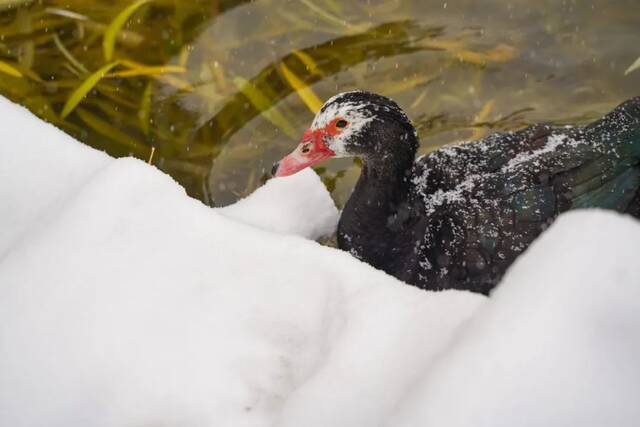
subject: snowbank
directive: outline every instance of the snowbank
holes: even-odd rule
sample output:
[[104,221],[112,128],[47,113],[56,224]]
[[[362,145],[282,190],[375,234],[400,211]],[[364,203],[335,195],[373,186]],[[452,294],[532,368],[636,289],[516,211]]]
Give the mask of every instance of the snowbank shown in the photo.
[[[29,227],[34,226],[41,214],[44,218],[49,213],[60,209],[95,177],[101,174],[104,169],[117,162],[130,161],[126,159],[116,161],[105,154],[79,143],[56,128],[41,122],[25,110],[0,97],[0,122],[3,127],[3,135],[0,145],[0,196],[3,202],[0,206],[0,254]],[[287,234],[294,234],[313,239],[330,234],[335,230],[339,214],[329,195],[316,174],[309,170],[289,180],[273,180],[250,196],[234,205],[218,210],[223,215],[264,229]],[[133,176],[144,165],[140,164],[132,169]],[[125,187],[130,183],[123,178],[122,182]]]
[[632,218],[605,211],[576,211],[564,215],[516,261],[488,302],[474,316],[469,324],[412,392],[400,411],[394,426],[471,426],[475,427],[524,426],[636,426],[640,424],[640,358],[640,223]]
[[332,231],[338,213],[313,172],[275,181],[236,205],[215,211],[188,197],[173,180],[152,167],[132,159],[115,160],[79,144],[0,97],[0,124],[4,130],[0,155],[0,426],[27,426],[330,426],[597,425],[633,425],[638,418],[639,370],[632,362],[640,357],[639,319],[640,265],[631,258],[640,251],[640,224],[612,213],[573,213],[555,224],[513,268],[492,298],[456,291],[433,293],[407,286],[341,252],[307,240]]
[[320,179],[311,169],[307,169],[294,179],[272,179],[248,197],[232,205],[217,209],[218,213],[228,217],[262,229],[284,234],[294,234],[311,239],[316,239],[330,235],[335,231],[339,217],[339,213],[329,194],[323,185]]
[[[172,179],[138,160],[115,160],[86,148],[4,100],[0,104],[0,123],[5,130],[19,123],[0,146],[1,171],[0,193],[10,204],[3,204],[0,220],[4,246],[0,266],[0,426],[119,426],[123,425],[230,426],[271,426],[294,391],[316,390],[340,368],[346,377],[334,392],[327,384],[324,391],[353,395],[362,388],[361,378],[392,385],[397,395],[413,381],[411,373],[385,378],[376,374],[380,366],[414,352],[414,363],[427,363],[448,341],[454,329],[469,316],[485,298],[467,293],[428,294],[405,285],[342,252],[293,235],[282,236],[286,231],[312,237],[334,228],[337,211],[312,171],[293,180],[276,180],[237,206],[215,211],[188,197]],[[283,214],[284,221],[267,225],[279,235],[240,222],[265,225],[264,219],[278,219],[274,199],[286,210],[296,205],[297,218]],[[386,409],[388,395],[373,393],[369,404]],[[374,411],[369,418],[385,415]]]

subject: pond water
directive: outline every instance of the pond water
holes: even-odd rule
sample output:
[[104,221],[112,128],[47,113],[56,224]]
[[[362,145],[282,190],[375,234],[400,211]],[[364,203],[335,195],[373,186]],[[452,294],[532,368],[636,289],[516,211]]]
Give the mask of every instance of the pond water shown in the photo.
[[[421,153],[446,143],[479,138],[490,132],[517,128],[539,121],[578,125],[598,117],[622,101],[640,93],[640,70],[626,72],[640,55],[640,17],[637,0],[539,0],[430,1],[336,0],[190,0],[110,1],[96,0],[0,0],[0,93],[21,104],[82,141],[115,156],[136,155],[172,175],[192,195],[211,205],[226,205],[251,192],[267,178],[273,162],[292,149],[312,119],[319,102],[341,91],[361,88],[393,97],[412,118],[422,139]],[[326,161],[317,169],[340,207],[345,202],[358,175],[358,162],[343,159]],[[84,99],[78,89],[88,91]]]

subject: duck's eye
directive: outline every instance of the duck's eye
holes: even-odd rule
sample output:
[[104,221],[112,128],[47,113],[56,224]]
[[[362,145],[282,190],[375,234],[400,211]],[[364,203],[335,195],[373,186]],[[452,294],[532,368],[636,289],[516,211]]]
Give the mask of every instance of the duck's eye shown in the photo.
[[345,128],[347,126],[348,122],[346,120],[342,119],[341,119],[336,122],[335,126],[339,128]]
[[304,153],[307,153],[311,150],[310,149],[309,145],[304,145],[301,150],[303,154]]

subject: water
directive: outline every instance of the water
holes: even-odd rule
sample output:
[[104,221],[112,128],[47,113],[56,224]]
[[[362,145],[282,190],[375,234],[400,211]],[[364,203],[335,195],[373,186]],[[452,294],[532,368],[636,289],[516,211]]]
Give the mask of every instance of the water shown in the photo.
[[[323,100],[341,91],[361,88],[393,97],[407,112],[420,132],[423,153],[449,142],[476,139],[491,132],[517,128],[539,121],[578,125],[596,118],[622,101],[640,93],[640,70],[625,75],[625,71],[640,55],[640,21],[637,0],[595,1],[518,0],[402,1],[363,0],[151,1],[137,9],[118,33],[114,58],[122,60],[65,119],[59,116],[71,94],[93,72],[107,63],[103,50],[103,34],[115,17],[133,2],[120,0],[98,1],[73,0],[57,1],[0,0],[0,92],[86,143],[116,156],[132,155],[148,161],[172,175],[192,195],[211,205],[226,205],[251,192],[265,180],[273,162],[291,150],[313,117],[314,96]],[[346,159],[325,161],[318,170],[339,205],[343,205],[359,172],[358,162]],[[304,100],[295,89],[313,90]],[[2,70],[2,63],[12,67],[13,73]],[[172,64],[166,69],[148,67]]]

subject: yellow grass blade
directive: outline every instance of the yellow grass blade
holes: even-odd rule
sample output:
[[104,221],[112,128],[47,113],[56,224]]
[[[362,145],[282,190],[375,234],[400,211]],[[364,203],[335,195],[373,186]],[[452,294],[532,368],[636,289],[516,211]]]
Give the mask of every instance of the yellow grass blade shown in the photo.
[[491,99],[485,104],[477,114],[474,119],[473,123],[476,127],[474,128],[472,133],[471,140],[475,140],[481,138],[486,134],[487,130],[486,128],[477,127],[485,122],[494,109],[495,105],[495,99]]
[[0,72],[2,72],[11,76],[20,78],[24,75],[17,69],[11,65],[5,62],[1,61],[0,62]]
[[640,56],[625,72],[624,74],[627,75],[636,70],[640,69]]
[[143,66],[128,70],[120,71],[108,74],[106,77],[109,78],[114,78],[118,77],[120,78],[142,76],[149,76],[172,73],[185,73],[186,71],[185,67],[170,65],[166,65],[164,66]]
[[518,49],[512,46],[504,44],[500,44],[488,51],[486,53],[488,60],[501,63],[507,62],[515,58],[519,55]]
[[418,47],[419,46],[429,49],[441,50],[450,51],[461,50],[467,45],[466,41],[462,40],[456,40],[434,39],[427,39],[418,43]]
[[321,18],[327,22],[335,24],[342,27],[345,27],[353,31],[362,30],[362,26],[351,25],[345,20],[339,18],[326,11],[326,10],[316,5],[310,0],[301,0],[299,1],[305,5],[314,12]]
[[493,110],[495,106],[495,101],[496,100],[492,99],[485,103],[484,105],[474,118],[474,124],[480,124],[484,122],[486,120]]
[[395,82],[390,83],[386,82],[381,86],[381,92],[388,96],[414,89],[417,87],[428,84],[432,81],[437,77],[429,74],[425,74],[421,75],[418,75]]
[[191,83],[171,75],[163,74],[151,76],[157,80],[170,85],[182,91],[189,92],[193,92],[194,88]]
[[61,114],[62,119],[66,118],[98,83],[111,69],[118,65],[118,61],[115,61],[104,66],[89,76],[70,96],[65,104]]
[[131,16],[143,5],[151,1],[152,0],[138,0],[133,3],[121,11],[106,28],[103,38],[103,52],[106,61],[110,61],[113,57],[116,39],[118,33]]
[[95,131],[124,146],[136,153],[145,155],[148,149],[129,135],[117,128],[107,121],[95,115],[84,109],[80,108],[77,111],[78,116]]
[[468,50],[463,50],[456,53],[456,57],[461,61],[481,66],[485,66],[490,62],[502,63],[507,62],[517,57],[518,53],[517,49],[513,47],[503,44],[501,44],[486,52],[476,52]]
[[69,62],[77,70],[84,74],[88,74],[88,71],[84,65],[77,60],[66,48],[60,39],[56,32],[53,36],[54,43],[56,46]]
[[149,136],[150,126],[151,97],[152,93],[152,84],[150,81],[146,86],[141,99],[140,105],[140,109],[138,115],[141,127],[145,135]]
[[152,164],[155,152],[155,146],[152,146],[151,148],[149,157],[147,161],[148,164]]
[[53,7],[45,7],[45,12],[49,14],[60,16],[75,20],[82,21],[87,21],[90,19],[86,16],[66,9]]
[[426,89],[424,90],[423,90],[413,102],[410,107],[411,109],[415,109],[417,107],[423,102],[427,95],[429,91]]
[[319,98],[310,87],[299,78],[283,63],[281,63],[280,68],[284,77],[291,86],[297,93],[312,113],[314,114],[319,111],[323,104]]
[[185,44],[181,49],[178,58],[178,64],[183,67],[186,67],[187,64],[191,53],[193,49],[193,45],[189,44]]
[[264,117],[290,137],[296,139],[298,135],[281,112],[276,109],[265,95],[247,80],[241,77],[235,77],[233,81],[239,91],[243,93],[256,108],[261,112]]
[[291,53],[297,57],[302,63],[304,63],[308,71],[313,74],[320,75],[322,74],[319,69],[315,61],[306,53],[302,51],[295,49]]

